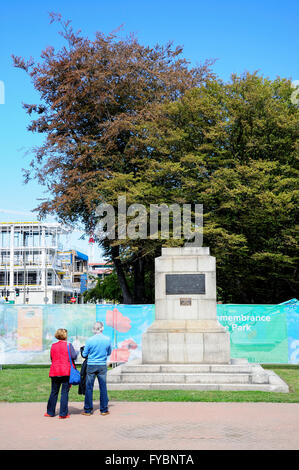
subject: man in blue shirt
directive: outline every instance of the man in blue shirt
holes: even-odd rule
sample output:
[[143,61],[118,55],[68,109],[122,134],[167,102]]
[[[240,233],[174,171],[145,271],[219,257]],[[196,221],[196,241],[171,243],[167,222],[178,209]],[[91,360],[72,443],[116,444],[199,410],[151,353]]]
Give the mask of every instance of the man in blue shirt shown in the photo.
[[91,416],[93,409],[93,391],[95,376],[98,379],[100,392],[100,409],[101,415],[109,415],[108,406],[108,398],[106,381],[107,373],[107,358],[111,353],[111,342],[109,337],[103,335],[102,333],[104,326],[102,322],[95,322],[93,329],[94,335],[86,341],[86,344],[82,352],[82,356],[87,358],[86,387],[85,393],[84,410],[81,414],[87,416]]

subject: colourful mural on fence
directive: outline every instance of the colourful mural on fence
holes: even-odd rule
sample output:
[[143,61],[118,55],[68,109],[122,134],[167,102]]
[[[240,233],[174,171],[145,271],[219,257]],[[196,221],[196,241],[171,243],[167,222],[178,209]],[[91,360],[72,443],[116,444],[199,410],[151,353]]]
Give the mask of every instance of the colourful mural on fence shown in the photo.
[[[49,363],[50,359],[49,353],[51,344],[55,341],[54,334],[57,328],[66,328],[68,332],[68,340],[72,342],[77,352],[84,344],[88,337],[92,335],[92,327],[95,321],[103,321],[105,328],[103,333],[111,338],[113,349],[110,358],[110,362],[125,362],[137,358],[141,358],[142,335],[154,320],[154,305],[96,305],[92,304],[80,305],[20,305],[0,304],[0,364],[32,364]],[[295,298],[290,301],[279,305],[217,305],[217,316],[219,321],[231,334],[231,357],[236,358],[247,358],[249,362],[266,363],[299,363],[299,302]],[[77,362],[82,362],[80,355]]]
[[97,305],[97,320],[102,322],[106,325],[104,333],[111,337],[113,348],[110,358],[110,362],[126,362],[133,359],[141,358],[141,347],[142,335],[146,330],[154,321],[154,305],[121,305],[113,306]]
[[279,306],[267,305],[218,305],[217,311],[218,321],[230,332],[231,346],[231,357],[236,358],[247,358],[249,362],[278,363],[288,363],[288,341],[286,315],[286,309]]

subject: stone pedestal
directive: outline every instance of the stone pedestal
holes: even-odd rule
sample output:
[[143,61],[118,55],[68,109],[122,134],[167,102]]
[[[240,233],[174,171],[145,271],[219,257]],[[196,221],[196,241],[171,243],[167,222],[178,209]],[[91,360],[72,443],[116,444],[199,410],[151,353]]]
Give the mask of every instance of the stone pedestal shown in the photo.
[[142,336],[142,359],[118,366],[108,373],[107,383],[110,390],[191,390],[236,391],[255,390],[270,392],[288,393],[289,388],[273,371],[263,369],[259,364],[249,364],[246,359],[230,359],[230,334],[218,323],[216,313],[216,265],[215,258],[209,255],[209,248],[183,247],[185,248],[162,248],[162,256],[156,259],[155,275],[156,309],[155,321]]
[[216,311],[216,259],[209,254],[209,248],[203,247],[185,247],[181,248],[162,248],[162,256],[155,259],[155,321],[143,335],[142,344],[142,364],[230,364],[230,339],[229,334],[217,320]]

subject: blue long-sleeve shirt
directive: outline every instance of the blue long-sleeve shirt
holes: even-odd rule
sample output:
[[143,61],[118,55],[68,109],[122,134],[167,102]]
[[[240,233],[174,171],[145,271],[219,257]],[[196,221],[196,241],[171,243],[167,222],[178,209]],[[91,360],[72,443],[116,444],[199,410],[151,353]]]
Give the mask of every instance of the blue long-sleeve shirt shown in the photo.
[[82,352],[82,357],[88,357],[87,362],[88,365],[97,365],[102,364],[100,365],[106,364],[107,358],[111,353],[111,341],[109,337],[105,336],[101,333],[100,333],[93,336],[87,340],[83,351]]

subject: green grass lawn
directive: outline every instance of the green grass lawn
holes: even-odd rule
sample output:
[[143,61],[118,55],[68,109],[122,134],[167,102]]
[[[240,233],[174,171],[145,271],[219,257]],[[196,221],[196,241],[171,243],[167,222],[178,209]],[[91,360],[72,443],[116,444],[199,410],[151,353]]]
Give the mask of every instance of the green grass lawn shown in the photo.
[[[144,391],[140,390],[132,391],[110,391],[108,386],[109,398],[113,401],[177,401],[188,402],[192,401],[215,402],[266,402],[299,403],[299,366],[287,365],[268,365],[262,366],[268,369],[274,370],[290,387],[290,393],[246,392],[230,392],[208,391],[204,392],[198,391]],[[11,402],[45,402],[48,400],[50,391],[49,366],[34,366],[4,366],[0,373],[0,401]],[[69,401],[78,402],[83,402],[84,396],[78,394],[78,387],[73,386],[70,391]],[[98,391],[94,391],[94,399],[98,400]]]

